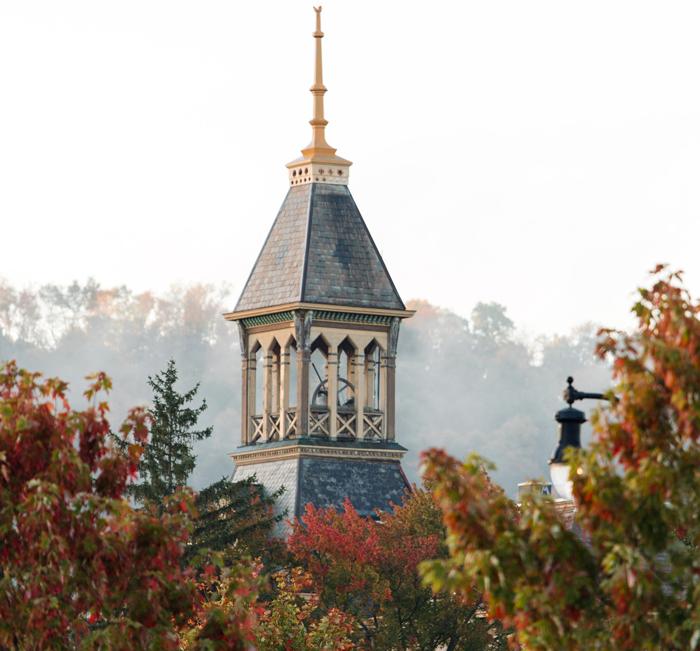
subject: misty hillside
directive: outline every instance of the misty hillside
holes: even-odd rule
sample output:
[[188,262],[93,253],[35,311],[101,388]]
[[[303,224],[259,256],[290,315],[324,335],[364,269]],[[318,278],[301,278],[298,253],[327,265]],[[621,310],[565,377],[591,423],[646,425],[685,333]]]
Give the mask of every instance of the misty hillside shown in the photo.
[[[418,313],[402,325],[397,362],[397,440],[410,450],[403,465],[410,479],[417,480],[418,452],[428,446],[439,446],[460,457],[474,450],[498,464],[496,479],[512,494],[518,481],[547,474],[546,462],[556,440],[554,412],[563,405],[560,397],[567,375],[573,375],[579,388],[598,391],[609,387],[609,371],[593,355],[595,327],[586,324],[566,336],[539,339],[526,345],[518,338],[517,325],[509,320],[504,308],[493,303],[477,305],[468,319],[438,308],[423,300],[408,305]],[[201,285],[172,288],[166,295],[137,294],[124,287],[106,289],[91,281],[66,287],[47,285],[31,290],[20,290],[0,281],[0,360],[16,359],[22,367],[61,377],[72,384],[74,405],[82,404],[83,377],[101,369],[113,377],[114,389],[110,399],[114,425],[122,418],[128,407],[149,402],[146,378],[162,370],[170,357],[176,360],[183,390],[201,381],[200,395],[210,404],[202,423],[215,426],[212,438],[197,445],[198,463],[193,482],[196,488],[231,473],[232,465],[228,455],[239,443],[240,359],[236,328],[220,316],[233,302],[225,288]]]

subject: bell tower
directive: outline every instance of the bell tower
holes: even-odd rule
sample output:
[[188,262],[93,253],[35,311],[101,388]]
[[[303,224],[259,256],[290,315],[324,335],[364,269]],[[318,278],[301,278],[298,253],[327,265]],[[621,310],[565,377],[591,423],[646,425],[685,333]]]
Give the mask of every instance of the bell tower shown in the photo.
[[318,507],[339,506],[348,497],[358,511],[367,515],[400,501],[408,485],[399,463],[406,450],[396,442],[395,413],[396,356],[400,322],[414,313],[406,310],[348,188],[350,162],[336,155],[336,150],[326,142],[322,58],[321,7],[316,11],[314,84],[310,87],[313,98],[312,139],[299,158],[287,164],[290,188],[233,312],[224,317],[238,324],[242,361],[241,445],[232,454],[236,480],[254,475],[270,492],[285,486],[280,505],[290,517],[300,515],[309,501]]

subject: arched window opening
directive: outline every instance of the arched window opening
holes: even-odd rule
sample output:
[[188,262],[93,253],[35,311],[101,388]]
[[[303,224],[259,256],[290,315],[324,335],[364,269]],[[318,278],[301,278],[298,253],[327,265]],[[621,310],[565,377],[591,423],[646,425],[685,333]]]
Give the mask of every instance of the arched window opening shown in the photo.
[[328,348],[325,341],[319,336],[312,345],[311,350],[311,356],[309,368],[309,384],[312,409],[317,408],[328,408],[327,356],[328,354]]
[[367,381],[366,400],[366,407],[372,410],[381,411],[381,383],[380,372],[381,350],[379,346],[376,342],[372,342],[368,347],[365,354],[366,376]]
[[297,405],[297,351],[296,342],[292,339],[288,346],[289,378],[289,387],[288,404],[290,408],[295,408]]
[[280,378],[281,350],[280,346],[275,339],[271,345],[269,351],[270,376],[268,380],[269,382],[270,401],[269,406],[270,414],[277,416],[280,411]]
[[262,347],[258,344],[254,352],[255,368],[255,378],[254,386],[255,386],[253,415],[257,416],[262,415],[263,411],[264,387],[264,353]]
[[309,421],[309,432],[310,436],[326,438],[330,436],[331,428],[329,417],[328,386],[328,347],[323,337],[318,337],[311,346],[311,357],[309,367],[309,391],[310,398]]
[[282,361],[280,383],[281,401],[282,399],[280,418],[281,433],[285,439],[296,437],[298,432],[299,415],[297,405],[297,353],[295,340],[292,337],[288,342],[282,354]]
[[341,410],[354,411],[355,407],[355,396],[357,383],[360,378],[356,377],[358,369],[356,369],[354,363],[355,349],[351,342],[346,338],[340,345],[338,351],[337,407]]

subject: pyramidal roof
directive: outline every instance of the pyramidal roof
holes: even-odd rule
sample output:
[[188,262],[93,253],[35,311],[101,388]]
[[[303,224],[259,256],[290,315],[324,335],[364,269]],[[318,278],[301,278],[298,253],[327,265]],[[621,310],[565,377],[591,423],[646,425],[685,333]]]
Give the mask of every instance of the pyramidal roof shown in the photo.
[[291,186],[234,311],[239,312],[295,303],[311,303],[350,307],[401,310],[405,308],[363,219],[346,185],[314,182]]

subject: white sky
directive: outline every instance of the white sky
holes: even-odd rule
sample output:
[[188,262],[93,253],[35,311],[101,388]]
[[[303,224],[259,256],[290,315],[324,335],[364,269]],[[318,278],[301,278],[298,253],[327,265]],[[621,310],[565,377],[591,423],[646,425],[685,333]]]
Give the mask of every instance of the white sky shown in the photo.
[[[479,299],[503,302],[518,325],[535,332],[563,331],[584,320],[623,325],[635,288],[658,260],[686,270],[689,287],[700,294],[700,83],[700,3],[692,2],[590,1],[433,2],[330,0],[324,5],[326,108],[329,142],[353,162],[350,187],[404,299],[422,297],[466,315]],[[0,275],[20,285],[94,278],[106,285],[125,283],[137,289],[163,289],[175,282],[228,281],[238,294],[287,190],[285,163],[296,157],[310,136],[313,29],[312,3],[289,0],[259,2],[150,0],[72,1],[0,0],[0,209],[2,252]]]

